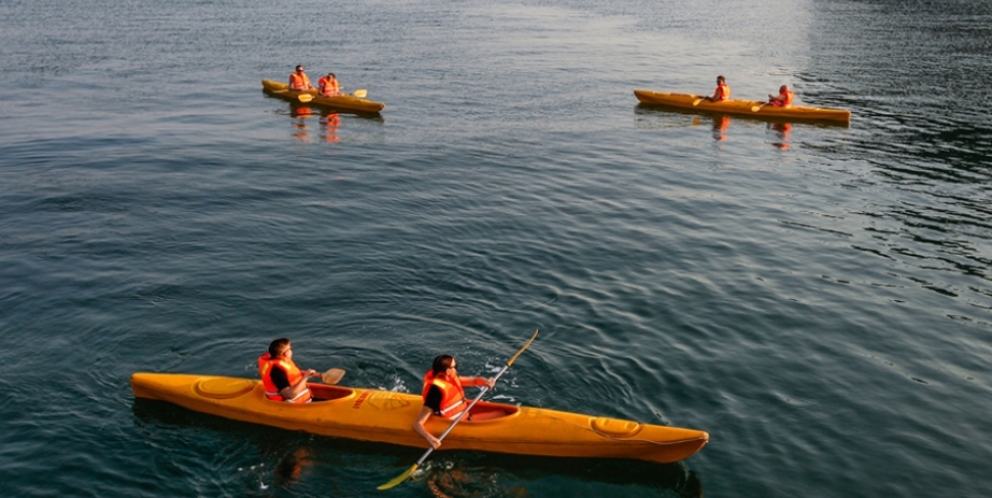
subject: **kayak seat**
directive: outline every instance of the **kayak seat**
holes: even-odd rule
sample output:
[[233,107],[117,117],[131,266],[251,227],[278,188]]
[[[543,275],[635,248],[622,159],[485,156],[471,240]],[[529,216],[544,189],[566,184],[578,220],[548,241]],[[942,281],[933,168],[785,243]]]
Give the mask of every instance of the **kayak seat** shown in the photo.
[[311,391],[312,400],[315,402],[337,400],[350,397],[354,395],[354,390],[347,388],[333,386],[322,384],[318,384],[308,383],[308,386]]

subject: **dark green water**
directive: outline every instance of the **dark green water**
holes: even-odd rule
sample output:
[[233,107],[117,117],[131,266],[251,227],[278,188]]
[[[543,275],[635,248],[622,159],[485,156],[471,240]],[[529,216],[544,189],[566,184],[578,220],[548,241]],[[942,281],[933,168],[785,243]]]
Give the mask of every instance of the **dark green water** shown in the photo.
[[[347,369],[347,384],[413,392],[433,355],[455,353],[464,374],[493,372],[536,327],[543,332],[492,395],[497,400],[707,430],[712,440],[698,455],[674,465],[439,452],[417,478],[388,496],[595,496],[859,497],[988,496],[992,399],[992,211],[988,204],[992,174],[992,7],[986,2],[813,1],[720,3],[554,0],[543,2],[191,2],[37,0],[0,2],[0,357],[0,495],[14,496],[387,496],[374,490],[420,456],[416,449],[323,438],[223,420],[160,403],[135,401],[127,381],[133,371],[155,371],[254,376],[254,360],[275,337],[291,336],[301,367]],[[682,114],[638,106],[632,89],[707,93],[718,73],[726,76],[737,98],[761,98],[785,82],[796,88],[799,104],[848,108],[855,115],[849,128],[796,123],[789,130],[748,119]],[[388,106],[380,117],[307,115],[261,93],[260,79],[284,79],[298,62],[314,78],[332,69],[347,89],[363,88]]]

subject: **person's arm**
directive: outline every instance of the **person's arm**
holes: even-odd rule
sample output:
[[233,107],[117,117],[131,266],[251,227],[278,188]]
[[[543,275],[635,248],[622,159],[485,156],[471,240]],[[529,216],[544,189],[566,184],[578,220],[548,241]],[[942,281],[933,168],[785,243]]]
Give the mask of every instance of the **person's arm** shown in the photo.
[[433,413],[433,409],[425,405],[417,417],[413,425],[413,430],[427,441],[434,449],[438,449],[441,445],[441,441],[426,430],[425,423],[431,416]]
[[300,395],[303,391],[307,389],[307,383],[308,379],[319,374],[315,371],[310,369],[305,371],[297,383],[281,389],[280,394],[285,400],[293,399]]
[[490,389],[494,387],[496,381],[492,378],[476,377],[470,377],[464,376],[458,378],[462,386],[472,386],[477,387],[488,386]]

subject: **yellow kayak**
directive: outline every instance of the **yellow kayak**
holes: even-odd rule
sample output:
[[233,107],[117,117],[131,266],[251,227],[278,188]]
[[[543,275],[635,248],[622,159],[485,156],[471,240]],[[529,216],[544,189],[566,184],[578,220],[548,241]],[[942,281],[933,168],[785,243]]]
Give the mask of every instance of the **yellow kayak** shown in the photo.
[[[388,443],[427,449],[428,443],[413,431],[412,424],[424,405],[420,396],[395,392],[309,383],[315,401],[306,405],[272,401],[266,398],[260,380],[213,376],[157,373],[134,373],[130,380],[135,397],[166,401],[193,410],[231,419],[327,436]],[[710,436],[704,431],[638,423],[633,421],[497,403],[479,402],[470,413],[499,412],[499,417],[475,421],[463,419],[444,440],[440,450],[470,450],[542,456],[634,459],[664,463],[676,462],[694,454],[708,442]],[[432,416],[425,426],[435,435],[441,434],[451,423]]]
[[330,108],[369,113],[378,113],[385,108],[385,104],[350,95],[330,96],[331,97],[318,95],[317,89],[304,90],[289,90],[287,83],[270,80],[262,80],[263,91],[270,95],[276,96],[292,102],[300,102],[299,96],[304,93],[310,96],[305,103],[324,106]]
[[851,115],[850,110],[800,106],[778,107],[760,101],[731,99],[725,101],[713,102],[702,100],[705,96],[686,94],[650,91],[637,89],[634,93],[638,100],[643,103],[683,109],[756,117],[842,122],[846,123],[850,121]]

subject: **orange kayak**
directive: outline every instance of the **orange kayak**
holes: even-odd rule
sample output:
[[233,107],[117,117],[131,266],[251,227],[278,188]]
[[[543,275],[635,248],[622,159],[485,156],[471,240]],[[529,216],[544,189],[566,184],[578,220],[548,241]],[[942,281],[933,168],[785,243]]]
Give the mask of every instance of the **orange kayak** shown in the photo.
[[850,110],[799,106],[780,107],[769,105],[761,101],[732,99],[724,101],[714,102],[702,100],[705,96],[688,94],[661,92],[637,89],[633,92],[641,103],[693,110],[761,118],[779,118],[811,121],[850,122],[851,114]]
[[[165,401],[196,411],[236,420],[327,436],[388,443],[426,449],[428,443],[413,431],[412,425],[423,406],[421,396],[403,393],[309,383],[315,401],[307,404],[294,404],[268,400],[260,381],[251,379],[196,375],[155,373],[134,373],[130,380],[135,397]],[[694,454],[708,442],[709,434],[703,431],[639,423],[633,421],[497,403],[478,402],[471,413],[498,412],[500,416],[483,420],[462,420],[444,440],[440,450],[470,450],[542,456],[633,459],[664,463],[676,462]],[[442,433],[451,422],[432,416],[425,426],[435,435]]]
[[305,102],[309,105],[318,105],[335,109],[346,110],[369,113],[379,113],[385,108],[385,104],[350,95],[330,96],[331,97],[319,95],[316,89],[304,90],[289,90],[288,84],[270,80],[262,80],[263,91],[270,95],[285,99],[291,102],[300,102],[299,95],[306,94],[312,97]]

